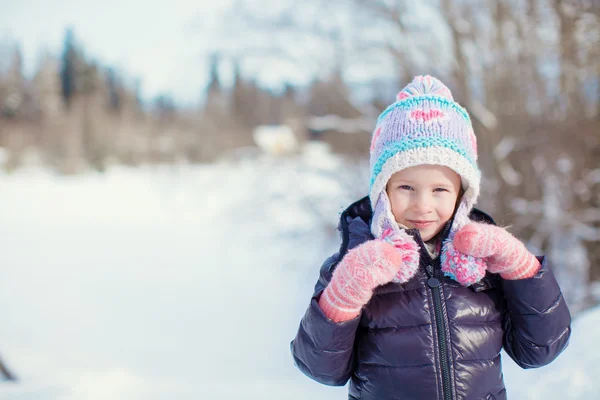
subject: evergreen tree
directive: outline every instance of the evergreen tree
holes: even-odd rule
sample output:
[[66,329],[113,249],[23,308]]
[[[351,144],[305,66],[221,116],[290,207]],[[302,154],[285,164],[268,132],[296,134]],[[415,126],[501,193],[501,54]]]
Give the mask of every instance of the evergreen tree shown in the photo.
[[224,91],[220,80],[218,68],[219,68],[220,58],[218,53],[213,53],[210,58],[210,64],[209,81],[207,89],[206,107],[206,111],[211,114],[216,113],[220,114],[225,112],[226,100]]
[[114,68],[109,67],[106,72],[106,78],[109,100],[108,98],[109,108],[115,111],[120,111],[122,102],[122,89],[117,75]]
[[299,119],[304,117],[305,113],[303,106],[299,103],[297,98],[298,96],[297,90],[294,86],[289,83],[285,83],[284,90],[279,102],[280,102],[280,113],[279,117],[281,123],[288,123],[291,121],[295,121]]
[[61,68],[60,75],[61,79],[62,95],[64,104],[69,107],[72,99],[76,91],[77,53],[73,29],[69,27],[66,31],[63,46],[63,52],[61,58]]
[[20,48],[17,45],[14,50],[6,77],[6,90],[2,100],[2,114],[6,117],[16,117],[24,101],[25,93],[25,80],[23,74],[23,61]]
[[241,75],[239,62],[237,60],[234,64],[234,82],[231,95],[231,105],[230,107],[233,115],[236,121],[240,126],[245,127],[251,122],[248,119],[247,111],[248,93],[245,83]]

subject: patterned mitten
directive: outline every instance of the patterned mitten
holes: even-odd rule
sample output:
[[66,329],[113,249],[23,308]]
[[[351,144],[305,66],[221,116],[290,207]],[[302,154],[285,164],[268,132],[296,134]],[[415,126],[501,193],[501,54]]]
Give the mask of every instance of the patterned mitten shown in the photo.
[[376,239],[368,241],[349,251],[341,260],[334,271],[330,282],[325,289],[319,300],[319,306],[327,317],[335,322],[349,321],[359,315],[361,309],[370,299],[376,287],[390,282],[397,276],[403,265],[403,256],[401,251],[388,242]]
[[530,278],[534,276],[539,270],[542,267],[536,257],[529,252],[521,242],[504,229],[496,226],[479,223],[470,223],[458,231],[455,236],[453,242],[456,249],[461,252],[476,257],[485,258],[488,271],[499,274],[503,279],[512,280]]

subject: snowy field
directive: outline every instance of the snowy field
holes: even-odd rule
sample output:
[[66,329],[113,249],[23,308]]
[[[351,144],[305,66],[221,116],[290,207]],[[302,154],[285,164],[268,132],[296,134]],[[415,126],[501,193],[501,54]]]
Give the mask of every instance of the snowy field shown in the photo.
[[[2,242],[0,293],[0,355],[21,380],[0,383],[0,400],[126,400],[257,399],[318,400],[345,399],[346,389],[322,386],[306,378],[293,365],[289,344],[307,305],[323,259],[334,251],[339,241],[330,228],[351,198],[344,184],[352,172],[330,155],[314,150],[291,159],[261,158],[203,166],[112,168],[104,175],[90,173],[75,177],[61,177],[36,169],[0,174],[0,235]],[[511,399],[600,399],[600,384],[596,379],[600,354],[595,338],[600,337],[600,310],[592,310],[576,318],[570,347],[551,365],[540,370],[522,371],[505,356],[505,377]],[[326,224],[319,224],[320,215],[327,216]]]

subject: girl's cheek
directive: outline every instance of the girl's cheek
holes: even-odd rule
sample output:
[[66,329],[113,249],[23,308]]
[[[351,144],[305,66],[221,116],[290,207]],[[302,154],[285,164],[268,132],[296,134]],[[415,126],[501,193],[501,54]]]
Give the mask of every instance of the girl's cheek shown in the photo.
[[455,211],[455,207],[456,208],[454,204],[448,203],[445,208],[445,213],[448,217],[448,218],[452,217]]

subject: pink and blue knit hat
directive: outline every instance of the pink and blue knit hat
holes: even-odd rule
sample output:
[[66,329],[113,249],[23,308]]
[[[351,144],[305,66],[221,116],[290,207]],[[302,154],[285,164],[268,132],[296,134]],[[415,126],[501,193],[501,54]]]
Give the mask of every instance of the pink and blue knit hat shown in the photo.
[[[455,102],[449,89],[436,78],[429,76],[418,76],[398,94],[396,100],[379,116],[372,138],[370,153],[371,178],[370,183],[370,200],[374,213],[371,229],[375,237],[380,238],[390,230],[401,231],[392,214],[389,200],[385,189],[388,181],[393,174],[409,167],[425,164],[442,165],[450,168],[460,175],[464,192],[460,203],[457,208],[449,235],[442,247],[441,258],[443,271],[447,275],[467,286],[480,280],[485,274],[483,261],[458,252],[451,243],[457,230],[470,222],[468,215],[479,197],[481,174],[477,164],[477,144],[471,121],[466,110]],[[400,233],[404,240],[408,240],[409,236]]]

